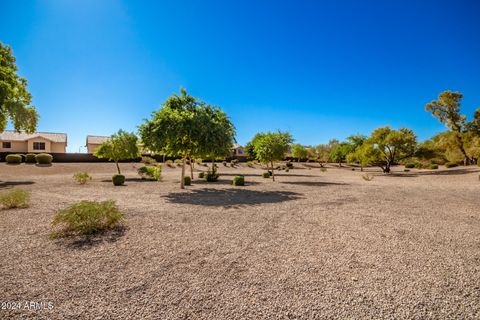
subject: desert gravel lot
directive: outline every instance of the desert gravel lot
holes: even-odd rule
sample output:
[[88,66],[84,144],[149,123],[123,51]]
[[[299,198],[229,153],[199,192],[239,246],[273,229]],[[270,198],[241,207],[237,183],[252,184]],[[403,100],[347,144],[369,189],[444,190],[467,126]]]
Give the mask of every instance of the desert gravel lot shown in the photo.
[[[55,164],[48,168],[29,165],[10,166],[0,163],[0,191],[12,188],[24,188],[33,191],[31,208],[0,211],[0,302],[52,302],[53,310],[0,310],[0,319],[430,319],[480,319],[480,184],[478,167],[403,172],[401,167],[388,177],[376,172],[373,181],[362,180],[360,172],[330,167],[327,172],[299,165],[288,173],[282,171],[275,182],[260,177],[261,168],[219,168],[223,175],[216,184],[196,180],[183,192],[178,186],[180,169],[164,168],[162,182],[139,181],[134,169],[140,164],[121,164],[127,176],[126,187],[114,187],[109,180],[115,171],[114,164]],[[127,216],[128,222],[125,230],[89,239],[50,240],[48,236],[54,212],[76,201],[114,199]],[[80,170],[93,174],[93,180],[85,186],[74,184],[72,174]],[[231,187],[230,180],[237,173],[246,174],[246,187]]]

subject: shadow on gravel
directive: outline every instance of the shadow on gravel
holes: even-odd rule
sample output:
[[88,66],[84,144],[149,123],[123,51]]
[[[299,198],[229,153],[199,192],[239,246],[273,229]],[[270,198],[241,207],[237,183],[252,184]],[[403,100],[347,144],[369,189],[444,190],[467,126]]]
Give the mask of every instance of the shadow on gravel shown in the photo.
[[221,206],[227,208],[244,205],[253,205],[269,203],[277,203],[287,201],[295,200],[300,198],[300,194],[295,192],[279,191],[269,192],[271,191],[259,191],[244,189],[240,189],[241,187],[237,189],[222,190],[214,189],[207,189],[191,190],[191,192],[173,192],[163,197],[167,199],[166,200],[172,203],[187,204],[207,206]]
[[446,175],[444,176],[453,175],[460,175],[472,173],[476,173],[480,172],[480,169],[458,169],[454,170],[427,171],[411,172],[397,172],[383,175],[389,177],[409,177],[430,176],[434,176],[436,175],[441,176]]
[[336,186],[341,185],[345,186],[350,184],[342,183],[325,182],[313,181],[287,181],[281,183],[284,184],[296,185],[309,186],[316,187],[331,186]]
[[6,189],[11,188],[17,186],[27,185],[31,185],[35,183],[36,182],[30,181],[5,181],[7,182],[0,181],[0,189]]
[[[192,180],[192,185],[232,185],[232,180],[220,179],[215,182],[207,182],[206,180],[197,178]],[[261,184],[259,182],[251,181],[250,182],[247,178],[245,181],[245,186],[249,186]],[[232,175],[235,176],[237,175]]]
[[117,228],[100,234],[88,236],[81,236],[61,238],[55,241],[57,244],[62,245],[68,248],[77,250],[86,249],[105,243],[113,243],[117,241],[126,234],[127,227],[123,226]]

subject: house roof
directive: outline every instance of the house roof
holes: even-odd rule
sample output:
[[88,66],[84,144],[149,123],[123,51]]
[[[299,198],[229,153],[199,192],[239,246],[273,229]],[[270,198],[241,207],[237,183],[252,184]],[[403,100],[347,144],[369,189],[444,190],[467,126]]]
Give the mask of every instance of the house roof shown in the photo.
[[110,137],[108,136],[98,136],[88,135],[86,141],[87,145],[90,144],[101,144],[106,141],[110,139]]
[[19,132],[11,130],[6,130],[0,133],[0,140],[5,141],[26,141],[35,138],[43,138],[49,140],[53,142],[62,143],[67,143],[67,135],[63,133],[55,133],[39,132],[30,134],[22,132]]
[[243,148],[240,144],[236,143],[232,145],[234,146],[233,147],[234,149]]

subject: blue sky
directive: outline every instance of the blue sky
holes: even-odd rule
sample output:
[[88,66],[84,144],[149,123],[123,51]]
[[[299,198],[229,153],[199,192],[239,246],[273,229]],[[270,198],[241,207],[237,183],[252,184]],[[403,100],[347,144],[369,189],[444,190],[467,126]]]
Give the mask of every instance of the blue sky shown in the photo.
[[378,126],[408,127],[413,129],[421,140],[443,130],[443,126],[423,110],[426,104],[447,88],[464,93],[463,112],[470,117],[480,104],[480,3],[476,1],[181,1],[61,0],[21,1],[2,1],[0,16],[0,41],[12,46],[22,75],[28,79],[34,103],[40,114],[39,131],[68,132],[70,152],[84,151],[86,134],[109,135],[121,128],[132,131],[173,93],[184,87],[193,95],[223,108],[236,125],[238,142],[244,144],[257,132],[278,129],[290,131],[300,144],[318,144],[333,138],[342,139],[353,133],[368,133]]

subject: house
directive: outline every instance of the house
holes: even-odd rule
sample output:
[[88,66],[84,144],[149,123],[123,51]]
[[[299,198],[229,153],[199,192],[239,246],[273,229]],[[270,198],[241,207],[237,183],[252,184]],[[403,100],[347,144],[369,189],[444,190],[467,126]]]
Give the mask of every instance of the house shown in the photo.
[[237,158],[246,158],[247,156],[246,151],[245,153],[244,147],[238,144],[234,144],[233,147],[233,156]]
[[9,153],[66,153],[67,139],[67,135],[63,133],[53,133],[39,132],[31,134],[9,130],[6,130],[0,133],[0,152]]
[[96,136],[88,135],[86,139],[86,141],[87,153],[92,154],[93,154],[100,145],[110,139],[110,137],[108,136]]

